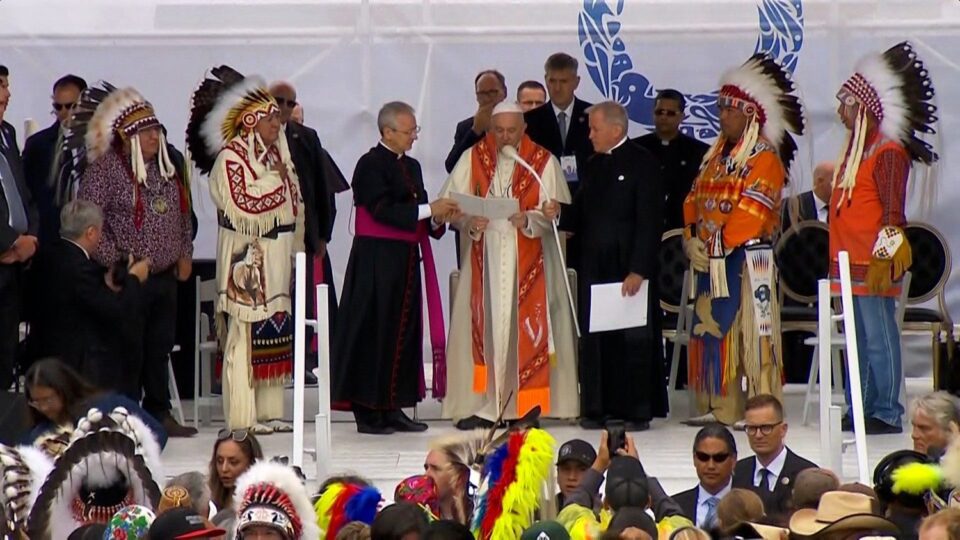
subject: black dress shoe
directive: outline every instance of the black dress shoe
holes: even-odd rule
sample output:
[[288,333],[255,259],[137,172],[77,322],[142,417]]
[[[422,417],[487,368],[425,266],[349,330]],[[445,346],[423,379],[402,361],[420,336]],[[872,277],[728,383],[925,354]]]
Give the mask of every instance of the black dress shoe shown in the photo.
[[867,435],[890,434],[899,434],[903,431],[902,427],[889,424],[876,418],[870,418],[866,419],[865,424],[866,424],[865,431]]
[[422,432],[427,430],[429,426],[425,423],[415,421],[410,418],[402,411],[392,411],[384,414],[385,422],[388,426],[399,432]]
[[634,432],[645,431],[650,429],[650,421],[626,421],[624,424],[625,431],[630,432]]
[[469,416],[471,417],[464,418],[456,422],[455,426],[458,430],[471,431],[477,429],[488,429],[494,427],[494,422],[477,416]]
[[396,431],[392,426],[384,424],[377,424],[362,422],[357,422],[357,431],[362,434],[381,435],[387,435],[392,434]]
[[600,430],[605,428],[605,424],[604,420],[595,418],[584,417],[580,419],[579,424],[581,428],[589,430]]
[[318,384],[318,380],[316,376],[310,371],[304,371],[304,386],[315,386]]
[[852,417],[849,415],[843,415],[841,422],[841,426],[842,432],[854,432],[854,425]]
[[162,424],[164,429],[167,433],[168,437],[175,438],[188,438],[197,434],[197,430],[195,428],[181,425],[169,414],[163,418]]

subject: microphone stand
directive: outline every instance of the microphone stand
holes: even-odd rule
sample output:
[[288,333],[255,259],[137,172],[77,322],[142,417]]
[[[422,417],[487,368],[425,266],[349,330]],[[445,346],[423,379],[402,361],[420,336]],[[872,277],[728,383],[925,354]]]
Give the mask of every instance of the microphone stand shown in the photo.
[[[582,337],[575,307],[569,281],[566,274],[566,264],[559,237],[559,232],[557,226],[557,222],[554,218],[551,222],[556,245],[562,268],[564,273],[563,278],[569,305],[572,314],[576,332],[578,338]],[[552,199],[551,194],[544,184],[540,176],[532,166],[522,158],[514,147],[510,145],[506,145],[501,150],[505,155],[513,160],[531,173],[539,184],[547,200]]]

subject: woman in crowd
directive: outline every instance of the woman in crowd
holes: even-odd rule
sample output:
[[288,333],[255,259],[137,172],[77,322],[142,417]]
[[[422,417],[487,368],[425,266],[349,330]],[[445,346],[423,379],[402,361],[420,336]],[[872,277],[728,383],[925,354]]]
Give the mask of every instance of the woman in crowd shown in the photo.
[[255,436],[247,430],[233,430],[223,429],[218,434],[209,466],[208,480],[210,489],[211,500],[218,510],[225,510],[231,507],[234,492],[237,479],[257,461],[263,459],[264,455],[261,447]]
[[103,411],[110,411],[117,407],[125,407],[130,414],[139,418],[151,429],[162,449],[167,441],[167,434],[162,425],[135,402],[120,394],[102,391],[93,386],[74,370],[57,359],[46,359],[35,362],[28,370],[25,377],[25,395],[29,406],[29,424],[31,428],[23,443],[38,446],[53,454],[59,454],[58,448],[69,440],[77,419],[86,414],[87,409],[97,408]]

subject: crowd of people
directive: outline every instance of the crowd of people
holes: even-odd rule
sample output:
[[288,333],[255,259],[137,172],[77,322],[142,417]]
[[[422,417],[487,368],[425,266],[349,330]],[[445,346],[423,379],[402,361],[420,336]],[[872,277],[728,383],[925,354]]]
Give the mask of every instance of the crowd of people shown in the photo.
[[601,431],[596,445],[578,438],[559,444],[531,416],[504,430],[492,429],[435,438],[424,456],[423,470],[402,480],[391,493],[383,493],[360,474],[341,474],[318,480],[316,491],[309,489],[303,473],[281,456],[266,456],[253,430],[224,428],[217,434],[206,471],[196,470],[169,477],[163,474],[163,430],[152,416],[126,397],[95,388],[62,361],[46,360],[32,365],[26,388],[34,409],[32,434],[18,447],[0,446],[0,505],[4,513],[0,532],[13,538],[55,539],[116,538],[160,540],[193,538],[375,540],[466,540],[472,538],[538,540],[603,539],[820,539],[877,538],[951,540],[960,538],[960,400],[943,391],[918,397],[910,406],[913,448],[890,453],[875,466],[871,485],[843,483],[839,476],[794,453],[788,446],[788,426],[780,400],[769,394],[754,395],[745,404],[750,457],[741,457],[731,429],[717,422],[702,427],[694,436],[690,456],[698,481],[694,487],[668,496],[652,470],[646,469],[632,437],[622,431]]

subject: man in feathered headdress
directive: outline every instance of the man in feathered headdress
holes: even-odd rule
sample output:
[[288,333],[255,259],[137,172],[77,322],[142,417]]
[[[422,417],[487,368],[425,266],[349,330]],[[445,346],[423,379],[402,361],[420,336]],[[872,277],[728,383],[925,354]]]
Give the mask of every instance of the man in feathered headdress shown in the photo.
[[[838,113],[849,135],[835,173],[830,208],[831,278],[839,279],[838,255],[841,250],[849,253],[853,288],[855,317],[867,434],[901,432],[903,409],[899,401],[901,373],[900,335],[895,315],[895,301],[900,292],[900,279],[912,262],[911,249],[904,234],[906,186],[913,160],[929,166],[939,158],[931,146],[918,138],[918,133],[934,133],[936,107],[928,102],[934,97],[934,90],[927,70],[909,43],[903,41],[881,54],[873,53],[858,61],[855,74],[843,83],[836,97],[840,102]],[[852,431],[852,421],[847,417],[844,427]]]
[[282,464],[263,461],[255,464],[237,480],[237,488],[235,492],[233,507],[237,509],[237,539],[276,538],[277,533],[284,540],[313,540],[321,537],[316,515],[306,490],[300,479],[292,469]]
[[142,286],[140,313],[131,314],[126,363],[122,366],[109,366],[116,374],[118,389],[139,402],[142,387],[144,409],[163,423],[170,436],[192,436],[197,430],[179,425],[170,415],[167,362],[175,341],[177,280],[184,281],[190,277],[193,247],[188,188],[179,176],[169,156],[161,125],[151,104],[134,88],[116,88],[106,82],[85,91],[65,139],[65,145],[74,150],[75,170],[84,170],[77,197],[96,203],[104,213],[104,224],[98,250],[88,255],[105,267],[132,265],[133,260],[148,260],[152,276]]
[[723,75],[718,100],[722,133],[706,155],[698,178],[684,203],[684,247],[696,275],[695,319],[689,347],[689,372],[699,415],[688,422],[696,426],[718,421],[732,425],[743,418],[744,396],[740,383],[746,376],[748,396],[765,393],[781,396],[782,389],[779,353],[779,314],[773,280],[773,261],[769,238],[778,224],[780,193],[786,183],[788,168],[797,148],[789,133],[803,134],[802,107],[787,72],[766,54],[759,54]]
[[217,300],[216,310],[224,360],[224,409],[228,427],[232,429],[250,428],[258,435],[291,430],[290,425],[280,420],[283,415],[283,386],[292,376],[293,317],[290,297],[291,255],[303,249],[303,211],[296,173],[281,128],[278,105],[260,77],[245,77],[227,66],[215,67],[194,93],[191,114],[187,130],[187,143],[198,169],[209,176],[211,197],[218,210]]

